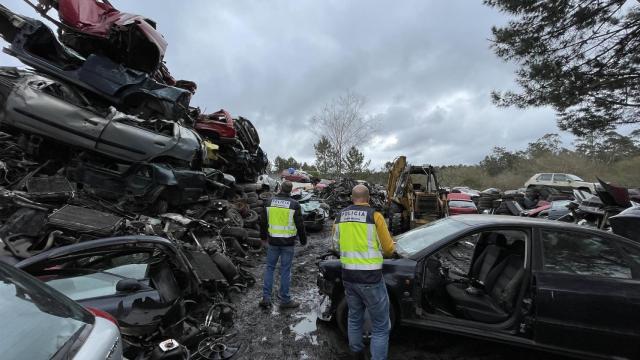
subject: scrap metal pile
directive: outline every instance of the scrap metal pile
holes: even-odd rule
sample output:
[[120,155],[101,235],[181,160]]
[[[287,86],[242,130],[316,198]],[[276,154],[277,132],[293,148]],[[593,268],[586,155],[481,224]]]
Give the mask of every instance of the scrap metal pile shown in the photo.
[[[331,183],[319,190],[317,196],[330,206],[330,216],[333,217],[344,208],[352,204],[351,199],[351,192],[353,188],[361,182],[352,179],[343,178]],[[362,182],[369,189],[370,195],[370,205],[378,211],[385,213],[386,203],[386,193],[383,187],[370,184],[367,182]]]
[[586,226],[613,231],[623,236],[631,238],[638,238],[637,231],[631,231],[639,222],[638,209],[640,205],[640,189],[630,189],[614,185],[598,179],[594,193],[583,190],[575,189],[570,193],[562,192],[550,187],[545,187],[542,192],[538,189],[501,191],[497,189],[488,189],[480,193],[479,202],[479,208],[486,213],[501,215],[507,215],[535,217],[580,224]]
[[[182,345],[177,349],[197,359],[221,359],[231,357],[239,348],[232,344],[233,298],[256,281],[244,268],[251,265],[249,254],[261,251],[258,227],[261,202],[254,183],[268,163],[255,128],[250,121],[241,117],[235,119],[224,110],[208,115],[189,105],[197,86],[193,81],[174,80],[163,61],[167,43],[149,18],[120,12],[105,0],[40,0],[33,8],[58,26],[58,36],[41,21],[16,14],[0,4],[0,35],[9,45],[3,50],[31,68],[0,67],[0,259],[30,272],[85,306],[108,312],[118,320],[123,337],[127,359],[150,358],[162,340],[175,339]],[[52,10],[58,11],[59,20],[47,15]]]

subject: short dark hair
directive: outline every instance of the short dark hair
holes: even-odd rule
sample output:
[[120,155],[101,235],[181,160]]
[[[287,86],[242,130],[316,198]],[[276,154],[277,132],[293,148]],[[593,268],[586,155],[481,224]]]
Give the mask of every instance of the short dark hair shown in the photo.
[[280,190],[283,193],[290,194],[293,188],[293,184],[290,182],[292,181],[285,180],[285,181],[281,183]]

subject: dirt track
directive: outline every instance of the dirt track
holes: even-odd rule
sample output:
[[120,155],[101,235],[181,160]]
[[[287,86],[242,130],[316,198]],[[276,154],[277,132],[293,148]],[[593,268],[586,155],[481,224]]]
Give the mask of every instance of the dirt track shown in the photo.
[[[306,249],[298,247],[293,267],[291,288],[292,296],[303,304],[299,309],[282,311],[275,306],[269,311],[260,309],[257,305],[261,298],[262,276],[264,265],[263,259],[256,259],[259,265],[251,269],[258,281],[237,304],[236,325],[238,332],[228,343],[242,347],[234,359],[266,360],[271,359],[348,359],[346,342],[332,323],[327,324],[316,320],[316,309],[319,298],[315,282],[317,273],[316,258],[329,244],[329,232],[326,228],[323,232],[310,234],[309,244]],[[462,337],[442,334],[416,329],[400,328],[392,337],[390,344],[389,359],[435,359],[439,360],[466,359],[498,360],[525,359],[551,359],[560,360],[565,358],[529,350]]]

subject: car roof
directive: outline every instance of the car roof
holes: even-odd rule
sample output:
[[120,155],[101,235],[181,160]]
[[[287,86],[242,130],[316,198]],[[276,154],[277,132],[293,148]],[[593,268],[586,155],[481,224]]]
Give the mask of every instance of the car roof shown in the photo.
[[552,228],[560,230],[566,230],[588,232],[617,237],[629,240],[612,233],[601,230],[578,225],[573,223],[543,219],[517,216],[501,215],[473,214],[467,215],[457,215],[451,219],[473,227],[498,226],[516,226]]
[[105,238],[82,242],[75,244],[58,247],[30,257],[14,265],[19,268],[25,268],[37,263],[54,259],[78,252],[105,247],[124,245],[128,245],[141,247],[142,244],[154,244],[161,245],[174,251],[175,247],[170,240],[157,236],[135,235]]

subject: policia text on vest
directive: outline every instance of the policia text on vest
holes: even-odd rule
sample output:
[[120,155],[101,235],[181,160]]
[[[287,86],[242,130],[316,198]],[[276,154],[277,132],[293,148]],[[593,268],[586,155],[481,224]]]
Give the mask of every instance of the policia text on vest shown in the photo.
[[394,250],[394,245],[382,215],[366,204],[355,204],[342,210],[336,218],[334,233],[334,245],[339,252],[343,275],[343,280],[358,283],[375,283],[381,280],[382,272],[383,254],[390,257]]
[[298,202],[283,194],[279,194],[267,202],[262,215],[261,228],[261,238],[268,241],[269,245],[282,246],[291,246],[295,245],[295,240],[299,238],[301,245],[306,245],[307,239],[300,206]]

